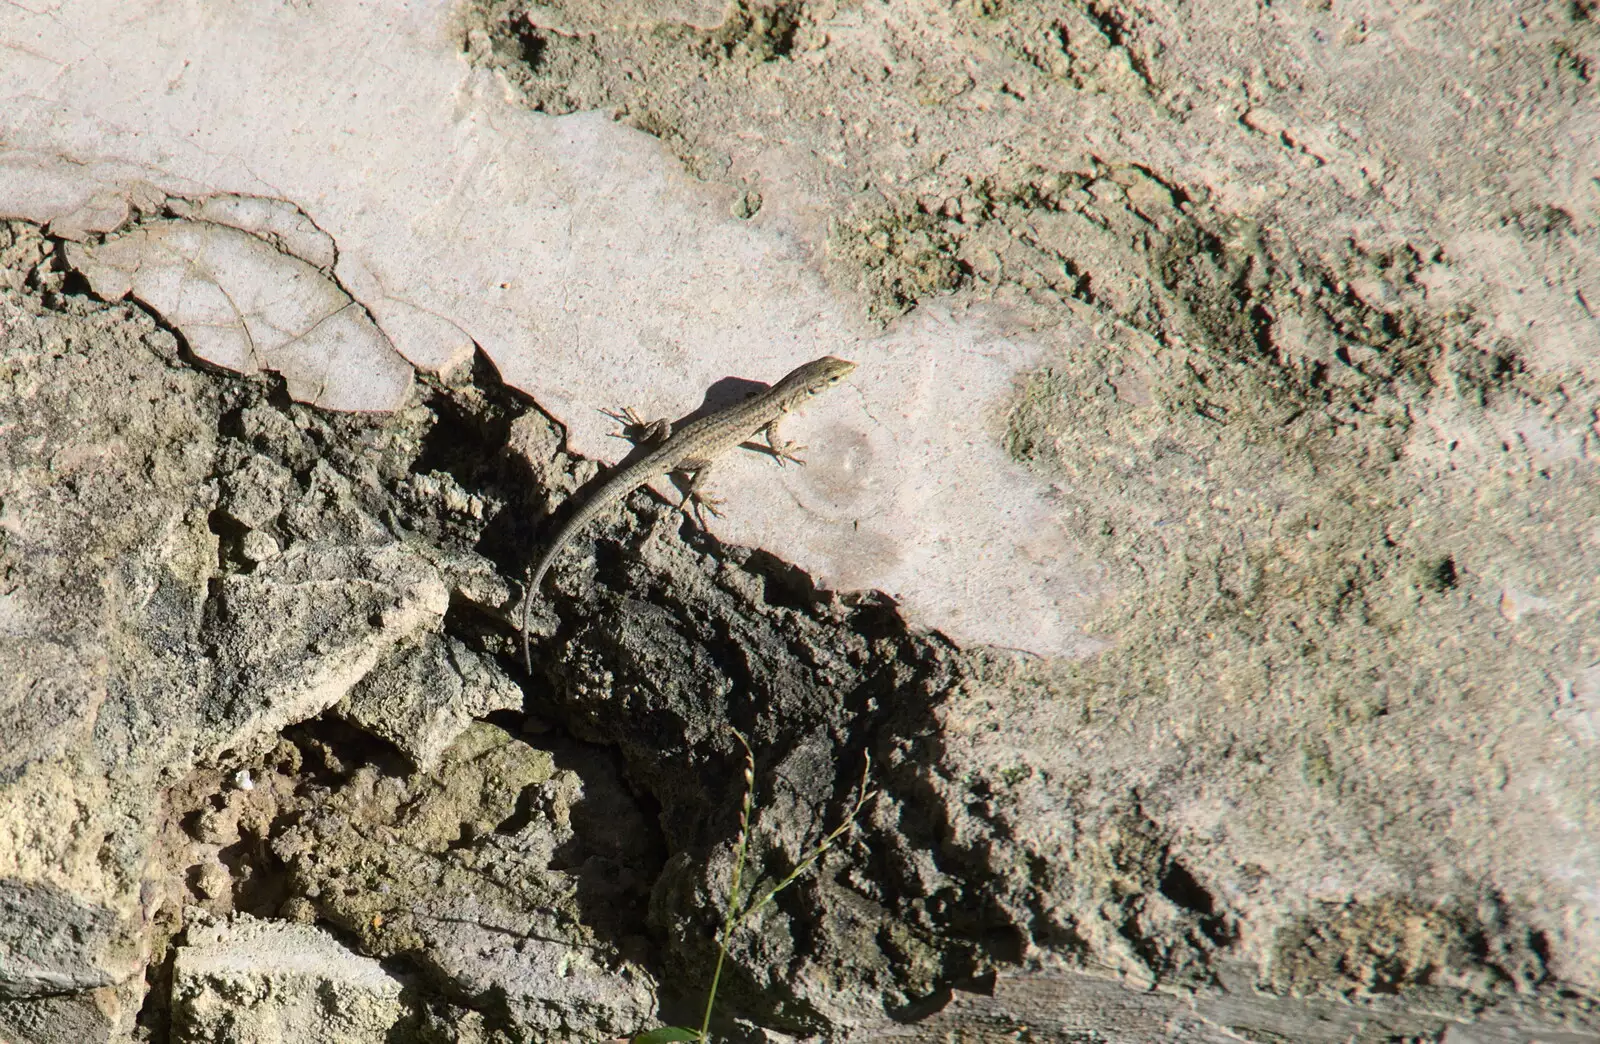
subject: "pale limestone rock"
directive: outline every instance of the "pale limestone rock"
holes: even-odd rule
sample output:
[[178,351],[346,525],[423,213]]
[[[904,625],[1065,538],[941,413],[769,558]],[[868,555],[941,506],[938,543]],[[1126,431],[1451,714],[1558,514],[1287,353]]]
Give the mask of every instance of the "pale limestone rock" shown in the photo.
[[[265,370],[282,374],[294,399],[337,410],[385,410],[401,404],[411,385],[410,369],[359,305],[315,266],[247,232],[211,222],[170,220],[147,223],[95,246],[71,244],[67,257],[104,299],[113,300],[132,294],[177,327],[199,359],[248,375]],[[262,207],[255,213],[235,214],[263,227],[284,219],[285,209]],[[311,240],[309,247],[324,245],[302,228],[289,228],[290,235]]]
[[231,625],[223,638],[224,655],[232,664],[224,691],[236,693],[259,693],[259,697],[231,702],[214,713],[211,753],[264,741],[289,724],[312,717],[337,704],[392,648],[438,629],[450,597],[444,580],[430,562],[399,544],[372,548],[328,547],[299,544],[247,574],[234,574],[220,581],[220,610]]
[[224,1040],[266,1044],[382,1044],[407,1010],[400,998],[402,983],[387,973],[376,960],[354,953],[321,929],[305,925],[259,920],[240,914],[229,920],[190,926],[186,945],[177,948],[173,969],[172,1002],[174,1043],[187,1044]]

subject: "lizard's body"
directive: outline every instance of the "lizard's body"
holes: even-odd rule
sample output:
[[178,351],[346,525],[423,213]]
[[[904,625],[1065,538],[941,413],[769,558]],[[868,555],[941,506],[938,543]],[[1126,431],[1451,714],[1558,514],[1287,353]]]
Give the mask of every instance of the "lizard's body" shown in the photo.
[[771,451],[779,460],[800,460],[791,452],[798,448],[779,441],[775,430],[781,419],[818,393],[835,384],[856,367],[854,363],[827,356],[797,367],[773,386],[673,430],[665,419],[644,427],[660,443],[636,461],[616,472],[563,524],[533,568],[524,596],[520,627],[525,663],[531,672],[531,654],[527,630],[531,603],[554,559],[591,520],[612,505],[621,502],[636,489],[660,475],[694,473],[680,508],[685,508],[705,479],[714,458],[764,431]]

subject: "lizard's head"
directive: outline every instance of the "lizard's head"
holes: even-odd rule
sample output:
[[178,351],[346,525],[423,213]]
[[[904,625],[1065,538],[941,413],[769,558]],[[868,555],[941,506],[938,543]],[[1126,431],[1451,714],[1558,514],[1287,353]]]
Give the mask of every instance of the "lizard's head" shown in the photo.
[[779,384],[803,394],[808,398],[836,384],[856,368],[856,363],[831,356],[825,356],[799,366],[783,379]]

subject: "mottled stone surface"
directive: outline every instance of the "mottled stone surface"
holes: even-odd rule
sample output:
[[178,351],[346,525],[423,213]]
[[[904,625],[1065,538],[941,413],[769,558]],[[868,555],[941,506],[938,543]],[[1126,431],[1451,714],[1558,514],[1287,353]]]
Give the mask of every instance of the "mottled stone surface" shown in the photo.
[[[256,917],[272,932],[326,932],[403,984],[391,1040],[594,1039],[699,1016],[741,849],[744,898],[787,880],[854,805],[864,769],[875,795],[822,859],[730,935],[718,1032],[939,1039],[951,1033],[1214,1039],[1581,1041],[1600,1033],[1600,709],[1600,416],[1595,135],[1600,34],[1586,5],[1471,3],[1392,14],[1335,1],[1262,7],[1013,3],[681,6],[647,17],[609,3],[277,7],[206,18],[85,2],[0,12],[0,233],[0,1028],[27,1041],[159,1039],[188,1018],[175,958],[203,918]],[[521,576],[551,526],[621,453],[598,407],[677,415],[826,351],[862,367],[787,434],[810,446],[803,471],[741,454],[714,478],[729,515],[708,535],[648,490],[593,523],[535,593],[533,672],[514,653]],[[749,848],[739,845],[744,755],[733,728],[755,751]],[[224,312],[247,321],[210,346],[197,332]],[[389,360],[367,384],[345,341]],[[332,965],[300,985],[338,992]]]

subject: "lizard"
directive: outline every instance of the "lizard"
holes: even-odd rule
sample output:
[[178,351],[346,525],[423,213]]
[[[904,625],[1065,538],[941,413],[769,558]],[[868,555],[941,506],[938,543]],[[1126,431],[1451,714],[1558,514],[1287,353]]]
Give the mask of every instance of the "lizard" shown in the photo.
[[640,425],[630,410],[626,415],[628,422],[646,430],[643,441],[655,442],[654,448],[610,476],[576,512],[560,527],[532,569],[525,589],[519,630],[526,669],[532,671],[528,625],[531,603],[555,558],[585,526],[608,507],[625,499],[636,489],[660,475],[691,473],[692,477],[678,507],[687,514],[691,500],[717,515],[715,501],[698,493],[716,457],[764,432],[770,452],[780,462],[805,463],[795,453],[804,448],[780,439],[776,428],[782,419],[821,392],[834,385],[855,369],[856,364],[830,355],[800,365],[770,387],[674,429],[666,419]]

